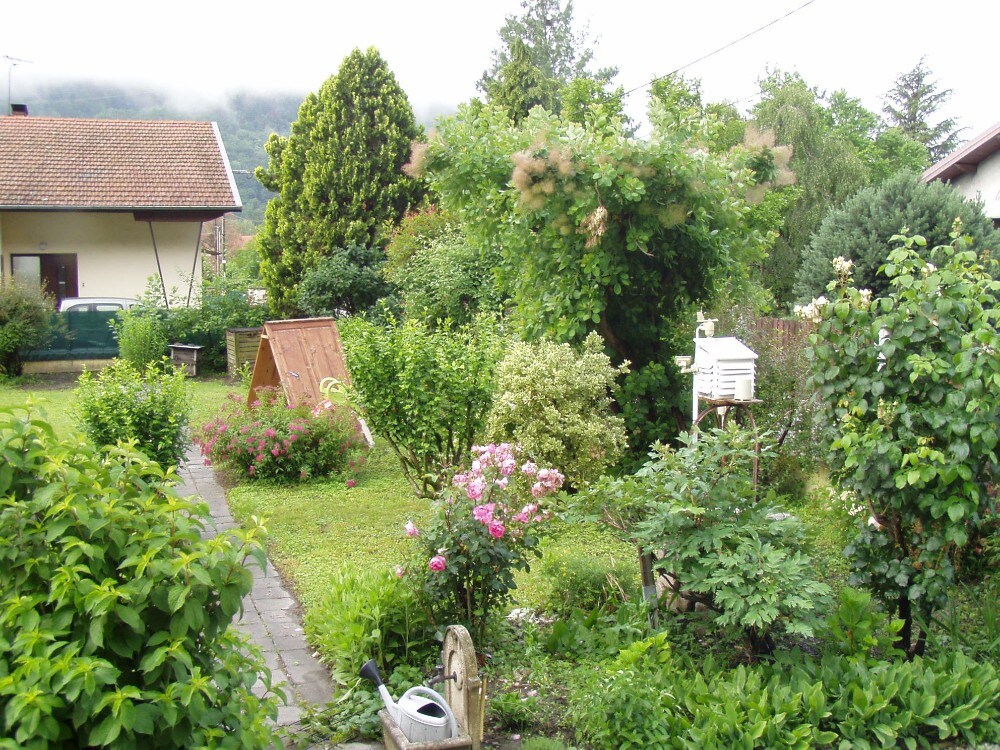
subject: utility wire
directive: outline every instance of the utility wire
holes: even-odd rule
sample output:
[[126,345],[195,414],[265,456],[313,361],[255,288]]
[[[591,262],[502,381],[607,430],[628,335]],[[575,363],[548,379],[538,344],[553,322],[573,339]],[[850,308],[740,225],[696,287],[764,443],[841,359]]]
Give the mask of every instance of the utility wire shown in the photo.
[[623,98],[648,87],[659,81],[674,75],[679,72],[721,52],[745,40],[774,25],[813,4],[817,0],[809,0],[796,8],[748,33],[739,38],[728,43],[723,46],[673,70],[669,73],[654,78],[648,82],[624,92],[620,97]]

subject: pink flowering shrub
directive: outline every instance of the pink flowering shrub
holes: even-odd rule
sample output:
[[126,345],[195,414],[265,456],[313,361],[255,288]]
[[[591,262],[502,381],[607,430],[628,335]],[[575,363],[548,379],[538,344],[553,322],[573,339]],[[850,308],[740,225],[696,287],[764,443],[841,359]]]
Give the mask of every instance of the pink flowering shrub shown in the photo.
[[297,481],[339,473],[354,475],[364,462],[365,442],[355,431],[353,418],[346,412],[324,408],[288,407],[281,392],[274,388],[262,388],[257,390],[258,400],[248,407],[243,400],[234,394],[224,405],[219,416],[202,425],[193,438],[203,455],[213,463],[235,471],[253,480],[272,479]]
[[488,615],[509,600],[511,591],[515,588],[514,572],[529,570],[530,557],[539,555],[536,527],[551,515],[544,505],[545,498],[561,488],[565,477],[555,469],[541,468],[519,458],[517,448],[505,443],[473,447],[471,468],[453,476],[451,483],[435,500],[436,515],[427,527],[419,529],[411,522],[406,523],[405,533],[421,545],[413,566],[423,579],[423,590],[436,621],[445,624],[459,620],[481,635]]

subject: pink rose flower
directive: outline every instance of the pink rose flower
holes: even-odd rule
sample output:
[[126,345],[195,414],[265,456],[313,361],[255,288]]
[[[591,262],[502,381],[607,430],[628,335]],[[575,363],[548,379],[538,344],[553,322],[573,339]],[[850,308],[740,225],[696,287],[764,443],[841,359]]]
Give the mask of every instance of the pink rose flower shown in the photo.
[[502,522],[498,521],[492,521],[488,526],[488,530],[491,536],[498,539],[502,538],[505,533],[505,528]]
[[524,463],[521,467],[521,472],[527,476],[534,476],[537,472],[537,465],[529,461]]
[[410,520],[408,520],[404,527],[405,529],[406,536],[411,537],[415,537],[419,535],[419,530],[417,526]]
[[446,564],[446,560],[444,556],[440,555],[434,555],[429,562],[429,569],[436,572],[441,572],[445,570]]
[[475,479],[471,480],[466,488],[466,492],[469,499],[474,501],[481,499],[486,485],[485,480],[481,477],[476,477]]
[[403,567],[401,566],[396,566],[395,570],[395,574],[398,579],[402,579],[404,576],[405,572]]
[[532,485],[531,489],[531,493],[533,497],[538,498],[544,495],[547,489],[539,482],[537,482]]
[[493,514],[496,504],[490,503],[488,504],[480,505],[475,507],[472,514],[474,519],[484,524],[490,524],[493,520]]
[[352,488],[356,486],[357,484],[356,480],[352,479],[348,479],[346,483],[347,488]]

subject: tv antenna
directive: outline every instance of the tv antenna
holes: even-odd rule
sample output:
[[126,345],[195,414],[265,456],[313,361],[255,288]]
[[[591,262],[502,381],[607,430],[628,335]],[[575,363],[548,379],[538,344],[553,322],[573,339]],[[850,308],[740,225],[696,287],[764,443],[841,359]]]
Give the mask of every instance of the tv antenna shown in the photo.
[[1,55],[2,58],[8,66],[8,84],[7,113],[10,114],[11,102],[11,82],[12,72],[15,67],[20,64],[31,64],[32,61],[7,55]]

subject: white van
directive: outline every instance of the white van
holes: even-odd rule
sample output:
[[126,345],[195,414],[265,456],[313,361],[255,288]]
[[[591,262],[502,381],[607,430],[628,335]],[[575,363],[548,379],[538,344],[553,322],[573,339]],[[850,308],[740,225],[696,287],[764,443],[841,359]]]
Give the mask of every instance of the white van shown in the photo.
[[100,297],[69,297],[60,301],[59,308],[60,312],[118,311],[128,309],[138,304],[138,300],[130,298]]

